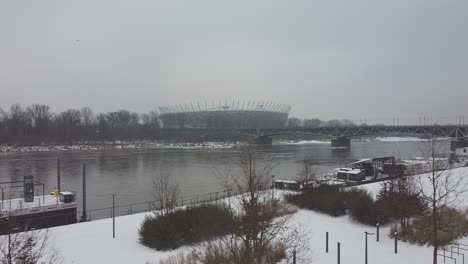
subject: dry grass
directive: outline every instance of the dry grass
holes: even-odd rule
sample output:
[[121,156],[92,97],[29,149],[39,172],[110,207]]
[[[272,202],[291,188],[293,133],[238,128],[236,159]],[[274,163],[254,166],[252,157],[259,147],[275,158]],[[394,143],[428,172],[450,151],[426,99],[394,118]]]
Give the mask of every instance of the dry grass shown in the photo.
[[287,215],[291,215],[297,213],[298,209],[298,207],[289,203],[282,201],[280,202],[276,202],[275,204],[276,208],[277,206],[275,216],[278,217],[286,216]]
[[[452,208],[443,208],[439,214],[439,227],[437,232],[437,236],[439,241],[439,246],[442,246],[450,244],[455,240],[461,237],[468,235],[468,214],[460,212]],[[393,237],[394,232],[398,231],[398,235],[401,240],[421,245],[432,245],[432,218],[428,215],[413,220],[404,231],[400,228],[392,227],[391,234]]]
[[196,249],[189,253],[180,253],[177,255],[159,261],[158,264],[275,264],[286,258],[286,253],[285,246],[277,243],[265,247],[251,254],[247,254],[245,248],[236,244],[224,243],[227,241],[215,242],[206,243],[203,247]]

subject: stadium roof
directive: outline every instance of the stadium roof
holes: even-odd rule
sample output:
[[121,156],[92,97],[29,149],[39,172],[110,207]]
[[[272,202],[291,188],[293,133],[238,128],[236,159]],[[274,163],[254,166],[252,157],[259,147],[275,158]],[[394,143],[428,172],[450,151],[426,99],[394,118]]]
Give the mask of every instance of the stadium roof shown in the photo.
[[270,112],[289,113],[291,107],[287,105],[272,101],[250,100],[241,100],[233,101],[229,102],[226,100],[222,104],[220,100],[217,104],[214,102],[209,103],[205,101],[201,103],[201,102],[176,105],[172,105],[159,107],[161,114],[177,113],[200,112],[207,112],[230,111],[259,111]]

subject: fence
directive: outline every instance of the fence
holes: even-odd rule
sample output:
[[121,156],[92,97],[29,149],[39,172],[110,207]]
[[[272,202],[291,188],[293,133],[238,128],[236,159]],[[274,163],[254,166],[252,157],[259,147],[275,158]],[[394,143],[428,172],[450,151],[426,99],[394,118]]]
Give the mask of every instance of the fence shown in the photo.
[[[86,213],[87,221],[95,220],[100,219],[111,218],[113,207],[115,211],[115,217],[134,214],[137,213],[149,212],[163,209],[163,207],[159,205],[160,201],[152,200],[154,201],[149,201],[137,203],[133,203],[106,207],[87,210],[85,211]],[[207,203],[216,201],[240,194],[236,191],[224,191],[212,192],[208,193],[185,196],[180,197],[175,200],[174,207],[189,206]],[[79,218],[83,213],[83,211],[77,213]]]

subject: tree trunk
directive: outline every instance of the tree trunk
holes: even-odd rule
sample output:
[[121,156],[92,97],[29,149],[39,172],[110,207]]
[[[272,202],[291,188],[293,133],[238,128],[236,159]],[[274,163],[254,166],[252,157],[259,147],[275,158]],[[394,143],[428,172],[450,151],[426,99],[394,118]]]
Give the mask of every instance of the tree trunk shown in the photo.
[[[433,206],[432,215],[433,233],[433,264],[437,264],[437,260],[438,242],[438,237],[437,230],[438,232],[437,213],[437,208],[436,199],[434,198],[432,206]],[[434,191],[434,195],[435,197],[435,193]]]

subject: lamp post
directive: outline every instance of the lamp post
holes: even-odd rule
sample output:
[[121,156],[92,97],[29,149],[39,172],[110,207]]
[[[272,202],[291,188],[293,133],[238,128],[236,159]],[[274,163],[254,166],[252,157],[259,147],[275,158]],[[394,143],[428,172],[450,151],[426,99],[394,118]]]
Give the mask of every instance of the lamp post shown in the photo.
[[365,264],[368,264],[368,242],[367,244],[368,239],[367,236],[369,235],[373,235],[373,233],[365,232],[364,231],[365,235]]

